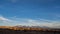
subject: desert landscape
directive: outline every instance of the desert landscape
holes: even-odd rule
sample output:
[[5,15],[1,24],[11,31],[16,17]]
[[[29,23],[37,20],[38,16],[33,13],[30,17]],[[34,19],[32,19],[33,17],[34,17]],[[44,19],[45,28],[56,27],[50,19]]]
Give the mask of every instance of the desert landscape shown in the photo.
[[25,26],[24,28],[24,26],[20,27],[14,26],[16,27],[6,26],[0,26],[0,34],[60,34],[60,29],[56,29],[46,28],[42,28],[38,27],[40,28],[36,27],[29,27]]
[[60,0],[0,0],[0,34],[60,34]]

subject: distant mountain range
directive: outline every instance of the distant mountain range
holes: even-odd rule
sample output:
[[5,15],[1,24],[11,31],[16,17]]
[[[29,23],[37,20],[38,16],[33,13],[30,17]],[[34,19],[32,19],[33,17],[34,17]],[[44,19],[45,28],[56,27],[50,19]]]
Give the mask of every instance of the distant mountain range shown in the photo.
[[25,26],[17,25],[19,26],[15,26],[13,27],[17,27],[20,28],[18,27],[30,28],[48,28],[50,27],[42,26]]
[[41,26],[23,26],[19,25],[17,26],[0,26],[0,28],[4,28],[2,29],[6,28],[7,29],[18,30],[37,30],[48,31],[60,31],[60,29],[50,28],[45,26],[39,27]]

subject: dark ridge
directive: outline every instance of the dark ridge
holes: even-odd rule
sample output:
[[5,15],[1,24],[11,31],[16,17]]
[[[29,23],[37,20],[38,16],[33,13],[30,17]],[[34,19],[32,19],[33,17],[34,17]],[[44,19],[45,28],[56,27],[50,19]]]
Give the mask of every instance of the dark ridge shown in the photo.
[[60,34],[60,31],[45,31],[33,30],[15,30],[3,28],[0,28],[0,34]]

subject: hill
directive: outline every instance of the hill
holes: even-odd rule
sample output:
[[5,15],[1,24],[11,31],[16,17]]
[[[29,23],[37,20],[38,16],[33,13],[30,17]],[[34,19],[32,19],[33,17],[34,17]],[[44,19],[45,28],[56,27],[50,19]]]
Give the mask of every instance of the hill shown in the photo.
[[5,29],[17,30],[34,30],[45,31],[60,31],[60,29],[51,28],[45,27],[44,28],[37,26],[0,26],[0,28]]
[[15,26],[11,27],[12,26],[0,26],[0,34],[60,34],[60,30],[58,29],[51,29],[47,28],[35,27],[36,26],[32,27],[22,26],[23,27],[18,26],[20,27]]

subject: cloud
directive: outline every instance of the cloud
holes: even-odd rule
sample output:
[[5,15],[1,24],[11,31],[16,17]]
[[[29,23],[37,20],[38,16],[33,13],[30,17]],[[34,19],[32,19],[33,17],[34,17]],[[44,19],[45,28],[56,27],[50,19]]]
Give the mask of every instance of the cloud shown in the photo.
[[10,20],[5,18],[1,16],[0,15],[0,20],[4,21],[8,21]]
[[[0,23],[3,23],[4,24],[8,26],[13,26],[20,25],[33,26],[45,26],[53,28],[60,28],[60,21],[53,21],[44,19],[36,20],[32,19],[20,18],[14,17],[14,19],[12,18],[9,19],[2,16],[0,16]],[[0,24],[0,25],[1,25],[2,24]]]
[[[59,25],[60,27],[60,25],[59,21],[53,21],[49,22],[51,21],[41,20],[35,20],[30,19],[26,20],[27,21],[22,23],[23,24],[20,24],[21,25],[24,24],[22,25],[31,26],[45,26],[49,27],[54,28],[60,28]],[[26,21],[24,20],[22,20],[24,21]],[[17,24],[18,26],[19,24]],[[59,27],[57,27],[57,26],[58,26]]]

